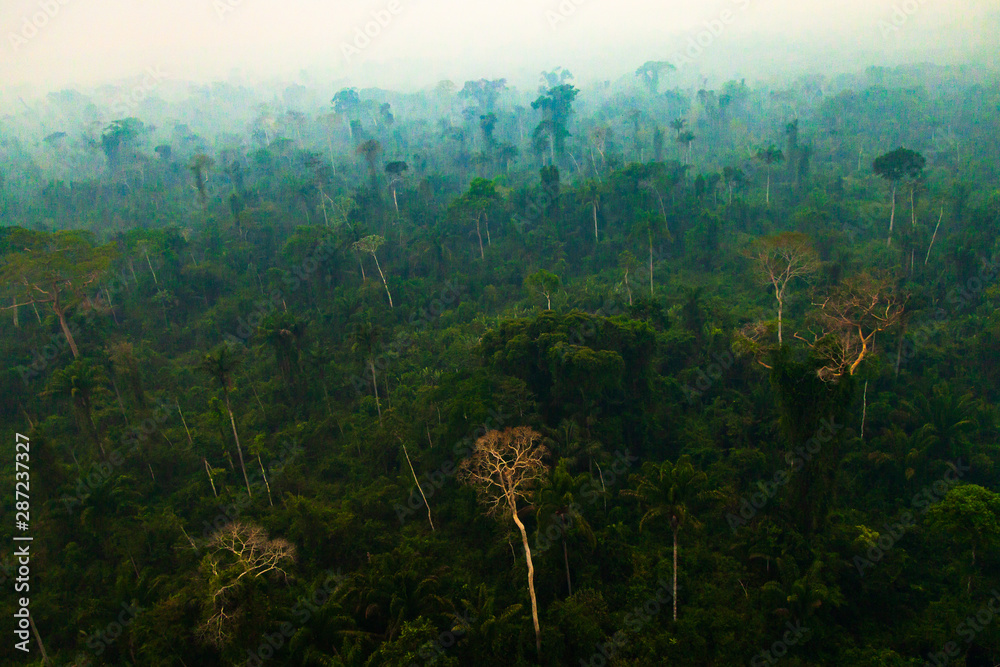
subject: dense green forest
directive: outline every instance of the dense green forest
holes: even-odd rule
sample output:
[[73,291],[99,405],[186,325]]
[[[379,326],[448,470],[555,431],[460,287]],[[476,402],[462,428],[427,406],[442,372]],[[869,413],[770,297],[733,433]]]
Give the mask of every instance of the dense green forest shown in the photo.
[[[30,467],[30,590],[3,597],[3,615],[17,624],[20,596],[30,597],[31,627],[3,647],[4,664],[103,665],[872,665],[996,665],[1000,660],[1000,316],[1000,81],[967,68],[905,67],[791,81],[783,88],[732,80],[712,89],[674,85],[669,63],[650,62],[614,82],[578,88],[566,69],[543,72],[536,93],[486,79],[416,93],[293,86],[272,95],[224,84],[196,88],[174,103],[143,93],[116,118],[85,94],[68,89],[0,122],[0,341],[6,523],[17,536],[13,481]],[[7,544],[0,561],[5,588],[18,590],[18,543]]]

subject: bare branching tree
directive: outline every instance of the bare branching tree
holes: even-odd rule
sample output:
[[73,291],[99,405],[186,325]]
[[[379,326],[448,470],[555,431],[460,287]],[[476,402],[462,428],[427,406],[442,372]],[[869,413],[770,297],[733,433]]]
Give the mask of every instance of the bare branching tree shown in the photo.
[[783,343],[782,334],[783,314],[788,285],[796,278],[805,278],[818,270],[820,261],[807,236],[801,233],[787,232],[774,236],[761,238],[752,244],[745,254],[754,260],[762,282],[773,287],[778,306],[778,343]]
[[490,431],[476,441],[472,456],[460,465],[459,475],[462,480],[474,487],[481,501],[490,515],[499,516],[509,513],[521,534],[527,562],[528,582],[536,640],[536,647],[539,652],[541,637],[534,583],[534,571],[527,533],[524,525],[518,515],[518,503],[528,499],[529,494],[543,479],[547,473],[547,467],[543,460],[548,453],[547,448],[540,444],[541,434],[528,427],[517,427]]
[[233,636],[235,626],[244,613],[243,606],[239,604],[238,590],[248,581],[268,575],[287,579],[288,575],[284,567],[295,560],[296,554],[295,546],[283,539],[269,539],[266,531],[261,527],[240,522],[233,522],[213,534],[209,542],[212,553],[207,560],[210,576],[210,594],[212,613],[199,629],[200,636],[212,645],[225,646]]

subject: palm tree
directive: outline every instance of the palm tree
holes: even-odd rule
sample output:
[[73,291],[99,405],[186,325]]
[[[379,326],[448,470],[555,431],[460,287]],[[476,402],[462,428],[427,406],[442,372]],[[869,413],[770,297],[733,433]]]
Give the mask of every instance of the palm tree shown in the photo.
[[566,460],[562,458],[554,471],[550,480],[538,491],[536,503],[539,535],[545,534],[549,528],[554,526],[559,534],[563,552],[568,594],[572,596],[572,585],[568,559],[567,534],[573,531],[585,537],[592,547],[595,543],[594,534],[589,524],[580,511],[580,506],[573,493],[584,487],[590,476],[585,474],[575,478],[566,470]]
[[771,168],[773,164],[778,163],[784,160],[784,153],[773,145],[769,145],[767,148],[761,149],[756,153],[756,158],[767,166],[767,178],[766,203],[769,207],[769,198],[771,174]]
[[376,353],[382,343],[382,329],[377,325],[369,323],[357,323],[350,334],[350,338],[352,342],[352,351],[361,354],[369,367],[372,376],[374,393],[379,420],[381,424],[382,417],[377,387],[377,379],[374,361]]
[[230,401],[230,392],[233,374],[239,365],[239,361],[229,344],[222,344],[213,351],[205,355],[199,367],[204,372],[216,379],[223,390],[226,408],[228,413],[248,494],[252,498],[252,494],[245,466],[243,454]]
[[704,473],[695,469],[689,456],[685,455],[673,463],[666,461],[659,465],[649,462],[644,464],[638,487],[632,492],[626,491],[626,494],[639,498],[641,503],[648,508],[640,521],[640,531],[650,520],[666,518],[672,531],[673,541],[673,619],[677,621],[678,533],[685,524],[695,527],[699,524],[690,513],[690,504],[696,501],[699,494],[699,488],[708,479]]

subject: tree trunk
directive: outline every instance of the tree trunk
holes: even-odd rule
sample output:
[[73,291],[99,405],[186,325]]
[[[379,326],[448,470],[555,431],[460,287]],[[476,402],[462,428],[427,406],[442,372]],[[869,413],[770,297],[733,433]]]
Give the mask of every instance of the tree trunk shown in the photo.
[[891,235],[893,230],[896,202],[896,188],[895,183],[892,188],[892,197],[891,212],[889,232],[889,236],[887,242],[887,246],[891,246]]
[[393,308],[392,298],[388,288],[387,283],[382,272],[376,256],[373,251],[373,258],[374,258],[385,288],[387,293],[390,305],[390,308]]
[[778,337],[779,345],[781,345],[783,341],[782,336],[783,312],[783,301],[780,293],[776,289],[776,296],[778,304]]
[[258,459],[259,465],[261,469],[263,479],[267,490],[269,501],[269,505],[273,507],[273,501],[271,496],[271,492],[264,468],[263,467],[260,455],[258,453]]
[[595,237],[595,243],[598,243],[598,225],[597,210],[597,206],[596,201],[592,202],[593,212],[594,227]]
[[651,235],[649,237],[649,259],[650,281],[650,293],[652,298],[654,294],[653,269],[653,252],[652,248]]
[[766,205],[770,206],[769,205],[769,200],[770,178],[770,169],[768,169],[767,177],[766,196]]
[[224,389],[224,394],[227,411],[230,417],[233,433],[237,448],[238,454],[248,493],[248,496],[252,498],[252,494],[248,479],[241,447],[233,414],[231,409],[228,391]]
[[65,310],[58,305],[58,295],[53,303],[53,310],[56,314],[59,320],[61,328],[73,355],[75,359],[79,357],[79,352],[74,338],[68,326],[65,315]]
[[[423,499],[428,512],[428,518],[432,531],[435,531],[429,504],[421,486],[411,462],[404,444],[403,447],[403,451],[418,489]],[[430,439],[429,430],[428,431],[428,439]]]
[[677,583],[678,561],[678,528],[673,528],[673,583],[673,620],[677,621]]
[[564,553],[564,560],[566,575],[568,590],[568,595],[572,597],[572,589],[570,572],[568,560],[568,554],[566,542],[565,537],[563,537],[562,542],[563,549]]
[[214,484],[214,480],[211,474],[211,470],[206,458],[203,457],[203,462],[205,466],[210,482],[214,495],[217,499],[218,496],[216,488]]
[[925,267],[929,260],[930,253],[936,238],[941,222],[943,218],[943,208],[942,206],[940,216],[931,239],[925,259]]
[[484,253],[482,241],[482,237],[480,231],[480,220],[478,216],[476,219],[476,228],[481,254],[481,259],[485,260],[484,259]]
[[380,425],[382,420],[381,412],[380,403],[377,390],[377,381],[375,369],[374,364],[372,359],[370,357],[369,364],[373,379],[373,383],[374,393],[379,419]]
[[521,534],[526,557],[528,577],[529,594],[531,600],[533,623],[536,636],[536,649],[539,655],[541,655],[541,639],[536,596],[534,586],[534,571],[527,533],[523,524],[517,514],[516,507],[511,500],[510,503],[513,519]]

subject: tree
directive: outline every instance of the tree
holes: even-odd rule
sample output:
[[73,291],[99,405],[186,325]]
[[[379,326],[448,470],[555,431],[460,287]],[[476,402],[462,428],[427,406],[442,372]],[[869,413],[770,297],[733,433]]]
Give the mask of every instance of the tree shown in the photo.
[[911,205],[916,181],[920,176],[926,162],[925,158],[917,152],[900,147],[875,159],[872,165],[873,172],[888,182],[891,187],[891,210],[889,232],[886,246],[891,246],[891,240],[894,222],[896,202],[896,192],[900,181],[905,178],[911,180]]
[[396,184],[402,181],[403,174],[409,167],[405,161],[394,161],[388,163],[385,167],[386,172],[390,178],[390,186],[392,190],[394,204],[397,216],[399,216],[399,210],[397,196],[397,191]]
[[873,277],[866,273],[846,280],[820,306],[818,318],[825,333],[813,336],[812,342],[797,334],[797,338],[806,342],[825,362],[816,374],[824,381],[836,381],[845,374],[854,375],[861,363],[875,348],[875,341],[877,334],[895,326],[901,321],[907,299],[899,293],[887,279]]
[[726,166],[723,170],[722,175],[723,181],[728,191],[728,203],[732,205],[733,190],[735,186],[744,181],[744,172],[738,167]]
[[460,197],[454,200],[450,206],[452,213],[457,216],[470,216],[474,222],[481,254],[481,259],[485,259],[481,228],[481,223],[485,218],[487,222],[487,240],[490,245],[488,221],[487,217],[489,208],[499,197],[495,182],[484,178],[474,178],[470,184],[468,190]]
[[[974,571],[978,555],[994,553],[997,545],[1000,544],[1000,495],[978,485],[964,484],[950,490],[945,497],[928,511],[928,520],[933,530],[949,535],[952,539],[970,553],[969,569]],[[971,589],[972,575],[970,571],[966,590]]]
[[706,474],[696,469],[686,454],[673,463],[666,461],[658,465],[651,462],[645,462],[636,490],[626,494],[637,498],[648,508],[640,520],[640,530],[651,520],[666,518],[671,529],[673,540],[673,619],[677,621],[678,533],[685,524],[697,525],[697,521],[691,516],[690,506],[698,497],[701,487],[707,480]]
[[207,207],[206,176],[207,172],[214,164],[214,159],[203,153],[198,153],[192,159],[189,168],[192,172],[203,210]]
[[63,369],[57,369],[53,374],[44,393],[69,398],[72,402],[79,429],[81,433],[89,437],[98,447],[102,455],[106,454],[101,439],[101,434],[95,421],[93,399],[95,393],[102,390],[107,378],[103,369],[85,359],[76,359]]
[[380,246],[384,243],[385,239],[379,235],[369,235],[355,242],[353,246],[356,251],[363,253],[370,253],[374,259],[384,285],[388,297],[390,308],[393,308],[392,298],[385,278],[377,258],[376,252]]
[[566,127],[572,112],[572,103],[580,91],[570,84],[562,84],[551,87],[536,99],[531,105],[533,109],[541,110],[543,117],[536,131],[536,135],[541,133],[548,135],[554,157],[560,157],[564,154],[566,137],[571,136]]
[[626,250],[619,254],[619,267],[624,270],[624,275],[623,280],[628,296],[628,302],[630,306],[633,305],[631,288],[629,282],[629,275],[636,267],[637,261],[633,254],[630,251]]
[[583,202],[590,205],[592,209],[592,214],[594,226],[594,230],[595,244],[599,242],[598,235],[598,207],[600,203],[600,188],[598,184],[593,181],[589,181],[581,186],[578,191]]
[[531,601],[537,652],[541,653],[541,637],[534,583],[534,571],[527,532],[519,516],[519,502],[528,500],[530,492],[545,479],[547,467],[543,460],[548,454],[547,448],[540,444],[541,435],[529,427],[520,426],[503,430],[490,430],[476,441],[472,455],[460,465],[459,476],[464,482],[474,487],[481,502],[486,506],[488,515],[499,515],[509,513],[521,534],[527,564],[529,593]]
[[[223,647],[232,641],[235,628],[244,617],[247,610],[242,608],[240,597],[252,596],[252,589],[247,588],[250,581],[269,575],[273,577],[279,575],[287,581],[288,574],[285,568],[296,559],[296,548],[285,539],[269,539],[267,532],[261,527],[237,521],[229,524],[211,536],[209,543],[211,554],[205,560],[209,573],[210,607],[212,613],[199,630],[199,634],[214,646]],[[253,607],[248,601],[246,607]]]
[[351,349],[355,352],[360,352],[369,368],[372,376],[374,394],[380,424],[382,419],[377,384],[377,378],[374,361],[376,354],[382,343],[383,332],[381,328],[370,323],[357,323],[353,328],[350,334],[352,345]]
[[690,165],[691,159],[691,147],[693,142],[696,138],[696,134],[688,130],[679,133],[676,138],[677,143],[685,145],[687,154],[686,157],[686,163]]
[[20,249],[6,255],[4,264],[0,272],[0,280],[11,293],[13,304],[3,309],[16,309],[23,306],[48,303],[59,321],[61,329],[74,358],[80,357],[78,347],[68,322],[70,312],[83,304],[90,305],[90,297],[85,290],[101,278],[107,271],[116,253],[114,243],[95,248],[93,234],[82,231],[63,231],[47,234],[14,228],[9,236],[10,247]]
[[798,278],[804,278],[816,272],[820,265],[818,256],[806,235],[793,232],[787,232],[774,236],[761,238],[754,242],[746,252],[747,256],[755,261],[757,271],[763,283],[773,288],[778,305],[778,339],[779,345],[783,342],[782,331],[783,311],[786,299],[786,293],[789,283]]
[[670,63],[665,61],[648,61],[636,70],[635,74],[647,89],[652,96],[658,94],[658,90],[661,74],[665,72],[676,71],[676,67]]
[[540,270],[525,277],[525,285],[528,289],[533,290],[545,296],[547,303],[547,310],[551,310],[551,295],[560,287],[560,279],[554,274],[544,270]]
[[581,509],[574,492],[585,487],[590,475],[584,474],[575,479],[568,471],[565,459],[561,459],[554,470],[550,480],[538,490],[536,510],[538,535],[546,534],[545,527],[555,527],[562,545],[568,594],[572,597],[573,591],[568,556],[567,535],[574,530],[581,534],[594,546],[595,539],[592,529],[580,510]]
[[199,367],[205,373],[216,379],[223,391],[225,404],[229,417],[241,467],[249,497],[252,497],[244,460],[243,453],[230,401],[230,393],[233,375],[240,362],[239,358],[235,354],[229,344],[222,344],[213,351],[204,355]]
[[377,192],[378,186],[378,181],[376,165],[378,157],[382,150],[382,147],[379,141],[375,139],[369,139],[360,143],[355,150],[357,154],[363,156],[368,165],[370,180],[371,178],[371,186],[373,193]]
[[755,157],[766,165],[767,169],[766,204],[769,205],[769,199],[771,175],[771,169],[773,164],[782,162],[784,159],[784,155],[781,150],[770,144],[768,147],[758,151]]

